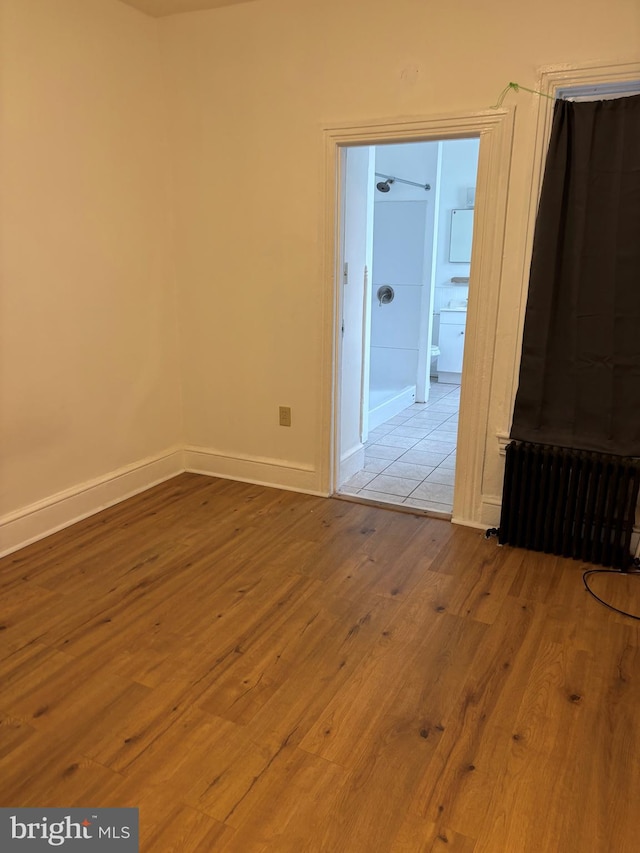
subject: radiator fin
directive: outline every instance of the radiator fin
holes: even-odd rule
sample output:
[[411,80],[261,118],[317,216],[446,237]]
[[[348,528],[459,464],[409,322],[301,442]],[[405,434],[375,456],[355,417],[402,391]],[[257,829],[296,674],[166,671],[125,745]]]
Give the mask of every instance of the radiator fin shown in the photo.
[[640,461],[633,459],[524,442],[512,441],[507,447],[501,518],[498,534],[500,543],[573,558],[587,562],[624,569],[631,564],[630,544],[640,483]]

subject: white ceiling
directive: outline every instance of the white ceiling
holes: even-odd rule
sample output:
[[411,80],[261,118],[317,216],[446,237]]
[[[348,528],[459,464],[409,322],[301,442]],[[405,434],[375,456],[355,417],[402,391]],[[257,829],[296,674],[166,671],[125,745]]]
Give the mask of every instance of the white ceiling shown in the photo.
[[145,13],[154,17],[161,17],[179,13],[196,11],[217,8],[223,6],[233,5],[238,3],[251,2],[251,0],[121,0],[126,4],[136,8]]

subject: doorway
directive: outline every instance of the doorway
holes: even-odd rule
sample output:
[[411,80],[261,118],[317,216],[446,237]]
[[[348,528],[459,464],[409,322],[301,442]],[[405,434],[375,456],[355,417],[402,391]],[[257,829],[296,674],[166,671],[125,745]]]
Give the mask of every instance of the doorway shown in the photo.
[[[355,456],[359,450],[341,436],[342,420],[343,336],[341,331],[344,297],[342,252],[346,159],[347,148],[458,138],[480,137],[480,144],[473,235],[473,282],[470,290],[465,337],[465,378],[461,392],[452,522],[485,528],[494,522],[500,499],[485,487],[486,476],[492,477],[493,469],[487,465],[488,443],[495,428],[490,415],[499,296],[503,272],[506,214],[514,129],[514,112],[504,107],[481,112],[340,122],[325,125],[323,136],[324,151],[322,240],[324,245],[323,276],[325,283],[323,307],[322,368],[322,393],[317,464],[323,494],[336,495],[343,457],[353,449]],[[354,371],[362,383],[362,363],[356,358]]]
[[340,452],[336,482],[338,494],[451,517],[453,505],[463,346],[467,312],[479,137],[469,137],[373,146],[354,146],[343,151],[344,165],[341,259],[341,359],[339,421]]

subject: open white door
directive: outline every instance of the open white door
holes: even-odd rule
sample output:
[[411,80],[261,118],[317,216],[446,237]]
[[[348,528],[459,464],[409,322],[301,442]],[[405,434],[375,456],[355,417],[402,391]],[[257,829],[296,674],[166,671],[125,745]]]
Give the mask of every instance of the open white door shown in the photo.
[[338,487],[364,466],[364,442],[367,437],[369,354],[369,286],[373,249],[373,192],[375,184],[374,148],[370,147],[355,147],[343,149],[344,182],[343,197],[343,224],[341,301],[340,394],[339,404],[340,440],[339,465],[336,481]]

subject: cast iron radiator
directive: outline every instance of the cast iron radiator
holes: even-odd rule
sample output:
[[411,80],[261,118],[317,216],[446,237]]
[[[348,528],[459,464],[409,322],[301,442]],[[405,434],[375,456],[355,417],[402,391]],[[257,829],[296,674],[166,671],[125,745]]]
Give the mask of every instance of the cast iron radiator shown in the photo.
[[507,447],[501,516],[498,537],[500,543],[570,557],[587,562],[624,569],[631,564],[630,544],[640,481],[640,462],[634,459],[516,441],[512,441]]

